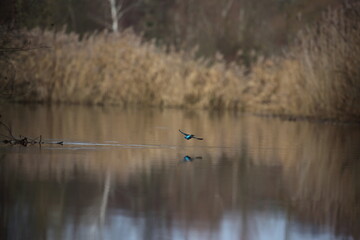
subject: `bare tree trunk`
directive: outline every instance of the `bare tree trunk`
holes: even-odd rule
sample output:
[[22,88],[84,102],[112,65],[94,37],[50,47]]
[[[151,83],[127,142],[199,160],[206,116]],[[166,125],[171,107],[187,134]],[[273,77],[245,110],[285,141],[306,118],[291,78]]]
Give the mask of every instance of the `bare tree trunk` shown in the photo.
[[111,13],[112,23],[112,30],[114,33],[118,33],[119,32],[118,23],[119,18],[118,13],[117,7],[116,0],[109,0]]

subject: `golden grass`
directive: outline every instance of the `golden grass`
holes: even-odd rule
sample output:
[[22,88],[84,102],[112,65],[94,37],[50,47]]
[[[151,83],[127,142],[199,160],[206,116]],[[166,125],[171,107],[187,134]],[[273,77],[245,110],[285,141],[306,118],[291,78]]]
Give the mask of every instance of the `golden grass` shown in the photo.
[[118,35],[108,33],[92,34],[79,41],[79,36],[62,32],[54,33],[46,31],[34,30],[29,33],[35,37],[30,37],[35,44],[46,44],[51,48],[22,53],[14,61],[18,74],[16,79],[17,101],[60,102],[105,104],[109,103],[125,105],[130,104],[139,104],[169,106],[194,107],[237,107],[237,102],[233,95],[240,92],[239,82],[242,73],[236,65],[226,67],[224,61],[219,61],[209,67],[207,62],[203,60],[194,60],[191,54],[175,52],[170,52],[165,49],[156,47],[154,43],[147,43],[130,31],[125,31]]
[[260,62],[255,66],[247,90],[249,110],[253,109],[271,113],[332,118],[343,118],[360,119],[360,113],[360,61],[360,3],[343,7],[339,9],[326,12],[323,17],[323,21],[312,27],[300,32],[296,44],[292,47],[284,58]]
[[129,30],[123,32],[117,35],[109,33],[97,33],[86,36],[81,39],[75,34],[34,30],[27,33],[27,37],[35,45],[45,44],[50,48],[23,52],[12,59],[17,75],[14,81],[16,101],[23,101],[105,104],[167,106],[205,108],[230,108],[262,113],[331,118],[360,119],[360,113],[360,26],[360,4],[353,4],[325,13],[322,22],[299,33],[297,43],[291,47],[285,57],[275,57],[265,60],[260,60],[252,66],[251,74],[246,75],[243,66],[227,63],[220,57],[210,64],[207,60],[195,59],[194,54],[174,51],[156,46],[153,42],[146,42]]

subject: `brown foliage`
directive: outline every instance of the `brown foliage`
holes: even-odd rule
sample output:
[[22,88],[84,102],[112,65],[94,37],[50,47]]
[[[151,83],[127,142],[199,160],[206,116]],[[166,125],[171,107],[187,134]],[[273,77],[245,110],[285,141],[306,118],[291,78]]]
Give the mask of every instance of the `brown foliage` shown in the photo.
[[299,33],[297,42],[288,52],[285,57],[275,57],[266,60],[260,59],[253,66],[250,74],[246,74],[243,66],[227,63],[219,54],[213,62],[194,58],[194,54],[158,47],[154,42],[145,42],[130,30],[124,31],[117,35],[104,32],[86,36],[81,39],[75,34],[35,30],[26,34],[33,44],[49,46],[51,48],[30,52],[20,52],[12,61],[17,73],[14,84],[18,101],[57,102],[132,105],[136,104],[158,106],[209,108],[231,108],[264,113],[331,118],[359,119],[360,81],[360,4],[352,4],[339,9],[328,11],[320,23]]
[[[203,60],[195,60],[192,55],[181,52],[176,52],[156,47],[152,42],[147,43],[130,31],[125,31],[118,35],[106,33],[95,34],[84,37],[81,42],[76,34],[66,34],[62,32],[53,33],[46,31],[34,30],[30,33],[33,37],[32,42],[37,43],[41,41],[46,42],[50,48],[30,53],[26,52],[20,53],[14,61],[18,75],[16,79],[17,100],[24,101],[86,103],[104,104],[111,103],[124,105],[131,104],[159,105],[163,106],[226,107],[235,107],[237,102],[233,94],[240,91],[239,82],[243,73],[235,64],[227,68],[224,61],[220,60],[209,67],[207,62]],[[230,97],[227,93],[233,93]]]
[[300,32],[296,44],[287,54],[285,58],[262,62],[255,66],[249,86],[253,93],[249,94],[250,111],[253,108],[272,113],[337,118],[351,118],[360,119],[360,105],[356,103],[360,101],[360,19],[360,4],[350,4],[336,10],[331,10],[324,14],[323,21],[312,27]]

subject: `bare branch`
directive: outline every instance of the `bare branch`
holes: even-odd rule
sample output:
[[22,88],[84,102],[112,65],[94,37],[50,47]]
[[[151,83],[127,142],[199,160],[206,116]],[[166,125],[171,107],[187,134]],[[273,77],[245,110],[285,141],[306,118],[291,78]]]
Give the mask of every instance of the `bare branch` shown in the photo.
[[138,1],[133,4],[127,7],[121,11],[119,12],[122,16],[123,15],[134,8],[140,5],[140,1]]
[[[30,145],[39,144],[41,148],[41,144],[56,144],[63,145],[63,141],[57,142],[47,142],[42,141],[42,136],[40,135],[39,137],[33,138],[25,137],[21,135],[19,135],[19,138],[14,137],[13,132],[12,134],[12,129],[7,125],[1,121],[0,122],[0,126],[3,126],[8,133],[10,135],[7,135],[0,133],[0,136],[6,138],[0,142],[5,144],[18,145],[26,146]],[[0,116],[1,118],[1,114]]]
[[95,16],[91,15],[89,15],[91,19],[92,19],[96,22],[108,29],[112,29],[111,24],[110,24],[106,21],[105,20]]
[[234,0],[229,0],[223,10],[221,15],[222,15],[223,18],[226,18],[233,4]]

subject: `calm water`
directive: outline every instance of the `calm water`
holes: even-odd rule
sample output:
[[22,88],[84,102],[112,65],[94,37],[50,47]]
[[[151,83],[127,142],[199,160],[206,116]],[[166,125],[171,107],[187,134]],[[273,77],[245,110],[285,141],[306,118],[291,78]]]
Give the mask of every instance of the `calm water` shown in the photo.
[[[94,239],[159,240],[163,239],[246,240],[360,239],[360,125],[294,122],[223,112],[146,109],[122,109],[113,107],[47,106],[12,105],[0,107],[3,121],[10,123],[16,133],[35,137],[39,135],[51,141],[63,140],[64,146],[50,145],[24,147],[0,145],[0,239]],[[185,140],[178,130],[179,129],[204,137],[204,141]],[[191,161],[184,161],[186,156],[190,157]]]

